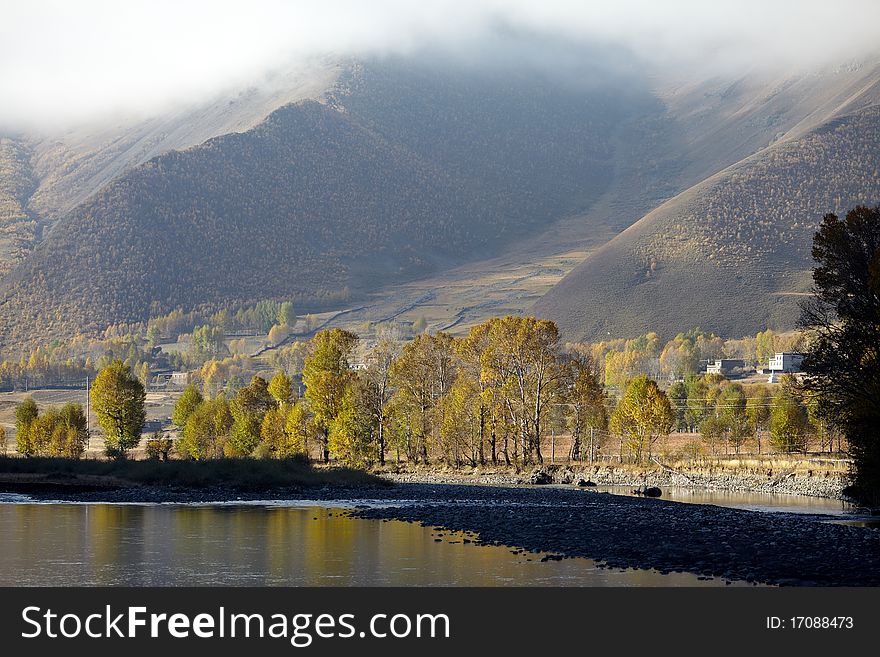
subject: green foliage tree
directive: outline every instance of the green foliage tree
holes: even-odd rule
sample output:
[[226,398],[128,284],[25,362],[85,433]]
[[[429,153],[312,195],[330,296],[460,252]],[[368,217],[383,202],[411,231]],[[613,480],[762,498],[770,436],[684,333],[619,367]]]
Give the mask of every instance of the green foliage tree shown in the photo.
[[230,404],[230,408],[233,419],[230,436],[225,446],[225,452],[227,456],[250,456],[259,444],[261,437],[261,429],[265,415],[271,410],[277,407],[276,401],[268,391],[268,383],[261,376],[254,376],[249,385],[240,389]]
[[787,452],[806,451],[807,439],[810,429],[810,425],[806,407],[795,392],[792,384],[783,384],[774,397],[771,410],[770,427],[770,434],[771,444],[779,451]]
[[278,405],[289,404],[293,399],[292,381],[288,375],[282,370],[275,374],[269,383],[268,387],[268,391],[275,400]]
[[189,356],[192,361],[200,363],[210,359],[214,359],[227,353],[227,349],[224,340],[224,332],[223,328],[216,326],[204,325],[195,328],[191,335],[189,350]]
[[105,449],[108,455],[115,458],[125,458],[127,451],[138,445],[145,420],[145,392],[143,384],[132,374],[131,368],[119,360],[115,360],[100,371],[96,377],[90,393],[92,406],[105,437]]
[[202,393],[197,386],[190,384],[184,390],[175,403],[172,413],[172,422],[181,429],[186,426],[187,421],[190,416],[204,400]]
[[39,412],[36,404],[31,396],[27,396],[16,408],[15,414],[16,434],[16,450],[21,454],[25,456],[33,456],[36,452],[30,436],[30,429],[33,422],[37,417]]
[[679,431],[685,431],[689,428],[686,415],[687,411],[688,391],[688,387],[686,383],[682,381],[675,381],[669,388],[667,392],[672,407],[675,420],[675,429]]
[[766,367],[766,365],[776,352],[776,338],[775,334],[770,328],[765,331],[759,332],[756,336],[756,356],[759,367]]
[[658,438],[668,435],[674,424],[674,417],[668,397],[658,386],[656,382],[645,376],[633,378],[628,384],[624,394],[611,417],[611,426],[613,431],[624,438],[633,454],[636,461],[640,462],[646,453],[649,459],[652,454],[653,446]]
[[347,386],[341,402],[339,411],[331,421],[329,437],[329,447],[333,457],[344,463],[355,466],[366,466],[374,462],[377,456],[376,443],[377,425],[376,416],[368,410],[374,405],[367,399],[374,391],[362,377],[353,377]]
[[0,425],[0,455],[6,456],[8,447],[7,444],[7,432],[4,426]]
[[311,341],[311,351],[304,361],[302,378],[306,387],[305,396],[308,401],[321,442],[322,461],[328,462],[330,457],[329,438],[332,423],[341,410],[345,389],[354,375],[349,366],[350,357],[358,339],[355,334],[336,328],[319,331]]
[[813,274],[815,286],[814,299],[803,307],[801,323],[813,338],[803,365],[808,376],[805,384],[809,393],[817,398],[817,416],[838,427],[845,434],[854,462],[853,494],[867,504],[880,504],[880,440],[877,429],[880,424],[880,206],[872,208],[856,207],[842,220],[833,214],[827,214],[814,238],[812,254],[817,264]]
[[293,328],[296,322],[296,317],[293,304],[289,301],[285,301],[280,304],[278,308],[277,319],[277,323],[283,326]]
[[770,418],[770,410],[772,398],[768,390],[765,386],[754,386],[751,391],[746,402],[746,416],[750,429],[755,436],[757,451],[761,454],[761,434],[768,429]]
[[716,401],[717,414],[722,423],[727,444],[732,447],[737,455],[749,433],[749,426],[746,411],[746,392],[740,384],[733,383],[722,387]]
[[225,454],[224,449],[234,421],[229,402],[221,395],[210,400],[202,401],[188,417],[177,446],[179,454],[198,460],[221,457]]

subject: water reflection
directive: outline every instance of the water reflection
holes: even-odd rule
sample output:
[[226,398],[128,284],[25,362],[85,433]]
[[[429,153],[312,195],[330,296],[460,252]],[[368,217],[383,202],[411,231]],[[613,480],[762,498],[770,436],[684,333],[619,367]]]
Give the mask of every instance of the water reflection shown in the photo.
[[338,509],[322,507],[197,506],[159,505],[148,506],[103,504],[87,505],[17,503],[0,505],[0,585],[282,585],[495,586],[499,585],[652,586],[681,586],[724,585],[719,581],[705,581],[688,574],[663,575],[650,571],[600,569],[587,558],[540,562],[540,555],[512,553],[507,547],[479,546],[464,542],[465,536],[444,532],[441,541],[436,530],[396,521],[383,522],[348,518]]
[[[721,490],[712,490],[664,487],[661,499],[687,503],[706,504],[757,511],[808,514],[844,515],[855,513],[857,508],[846,501],[797,495],[756,492],[745,492]],[[587,490],[599,492],[608,492],[621,495],[632,495],[633,486],[618,486],[599,486]]]

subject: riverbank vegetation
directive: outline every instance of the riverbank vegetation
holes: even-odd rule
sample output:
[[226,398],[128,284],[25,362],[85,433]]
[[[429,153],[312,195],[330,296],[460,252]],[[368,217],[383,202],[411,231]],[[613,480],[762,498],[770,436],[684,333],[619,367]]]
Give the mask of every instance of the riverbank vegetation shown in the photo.
[[34,457],[25,459],[0,455],[0,488],[10,491],[92,488],[116,488],[136,486],[152,486],[202,489],[212,487],[221,489],[250,491],[307,486],[386,486],[384,481],[363,471],[342,467],[325,468],[312,466],[305,457],[280,460],[240,459],[221,458],[207,461],[181,459],[162,462],[155,460],[106,460]]

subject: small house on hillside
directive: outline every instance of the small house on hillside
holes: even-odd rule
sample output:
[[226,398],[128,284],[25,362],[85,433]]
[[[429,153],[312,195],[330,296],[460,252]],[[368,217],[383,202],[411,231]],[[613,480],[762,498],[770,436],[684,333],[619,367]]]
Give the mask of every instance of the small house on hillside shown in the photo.
[[717,360],[711,361],[707,364],[706,371],[707,374],[718,374],[726,377],[735,373],[739,375],[746,365],[742,359],[719,359]]
[[804,356],[803,354],[791,352],[778,352],[769,361],[767,370],[769,374],[794,373],[801,372],[801,367]]

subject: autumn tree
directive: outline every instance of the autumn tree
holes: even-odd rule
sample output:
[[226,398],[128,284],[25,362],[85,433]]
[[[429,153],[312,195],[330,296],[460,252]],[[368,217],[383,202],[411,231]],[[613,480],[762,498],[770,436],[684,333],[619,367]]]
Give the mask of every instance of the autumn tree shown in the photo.
[[146,416],[145,409],[145,392],[143,384],[132,374],[131,369],[121,361],[115,360],[100,371],[96,377],[90,393],[92,406],[105,437],[105,449],[108,455],[117,458],[125,458],[127,451],[138,445]]
[[227,456],[250,456],[260,443],[262,425],[266,414],[271,410],[277,407],[276,401],[269,392],[266,380],[259,376],[254,376],[249,384],[240,389],[230,403],[230,409],[233,419],[230,436],[224,447]]
[[310,342],[311,351],[304,361],[302,378],[306,388],[305,397],[309,403],[314,419],[315,426],[320,436],[322,460],[327,463],[330,457],[329,438],[332,422],[341,410],[346,387],[354,375],[350,368],[350,358],[358,340],[357,335],[338,328],[319,331]]
[[30,429],[32,424],[37,417],[39,412],[37,405],[31,396],[27,396],[16,408],[15,414],[16,436],[16,450],[21,454],[25,456],[31,456],[36,453],[30,437]]
[[645,376],[633,378],[628,384],[624,394],[611,417],[611,427],[614,432],[622,436],[633,453],[636,461],[640,462],[644,453],[651,459],[653,446],[658,438],[668,435],[674,425],[674,417],[668,397],[658,386],[656,382]]
[[172,413],[172,421],[177,427],[182,429],[186,424],[189,417],[204,400],[202,393],[195,385],[189,384],[184,390],[175,403]]
[[440,333],[433,335],[423,332],[404,346],[401,354],[392,365],[390,371],[391,382],[396,389],[393,407],[398,416],[407,425],[405,449],[409,457],[427,463],[429,459],[429,447],[432,443],[435,427],[442,425],[442,412],[436,413],[436,405],[452,384],[454,377],[453,339],[448,334]]
[[221,395],[209,400],[205,400],[190,413],[177,444],[177,451],[181,454],[196,460],[201,460],[220,457],[225,454],[225,448],[234,420],[229,403],[225,397]]
[[596,447],[601,445],[601,439],[608,427],[608,417],[605,396],[598,374],[589,356],[581,354],[572,354],[563,361],[565,387],[562,398],[569,407],[569,426],[572,438],[570,456],[571,460],[582,460],[585,446],[588,459],[592,464]]
[[563,371],[558,361],[559,341],[558,329],[553,322],[529,317],[506,316],[488,321],[489,341],[485,356],[486,376],[502,394],[512,422],[517,427],[524,460],[529,463],[533,457],[542,464],[541,441],[545,427],[546,415],[551,404],[555,402],[562,389]]
[[400,350],[394,341],[387,339],[380,339],[367,356],[367,368],[363,376],[364,384],[370,388],[370,394],[363,397],[369,404],[368,411],[374,419],[376,428],[376,447],[379,464],[384,465],[387,446],[387,429],[389,422],[389,412],[388,405],[392,395],[391,374],[392,365]]
[[292,381],[282,369],[276,373],[270,381],[268,387],[268,392],[275,400],[278,405],[289,404],[293,399]]
[[347,383],[338,412],[331,422],[328,440],[331,454],[341,462],[355,466],[365,466],[374,462],[377,456],[376,444],[377,424],[376,415],[370,411],[375,407],[375,401],[369,398],[375,394],[375,388],[367,383],[363,377],[355,376]]
[[770,328],[765,331],[759,332],[756,336],[756,357],[759,367],[766,367],[766,365],[776,352],[776,337],[774,333]]

